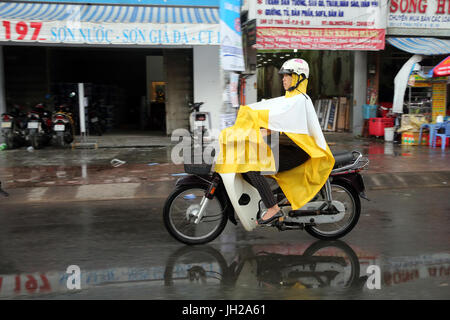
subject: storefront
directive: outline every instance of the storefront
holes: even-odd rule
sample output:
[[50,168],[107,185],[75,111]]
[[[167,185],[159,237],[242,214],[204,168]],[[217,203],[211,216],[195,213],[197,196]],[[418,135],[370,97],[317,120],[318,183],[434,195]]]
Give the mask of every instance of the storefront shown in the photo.
[[289,1],[258,1],[249,6],[249,19],[256,19],[256,41],[258,68],[258,99],[279,96],[284,93],[278,71],[284,61],[297,56],[309,62],[310,74],[307,92],[313,100],[323,129],[327,131],[351,131],[355,135],[361,134],[363,123],[362,105],[366,104],[367,81],[370,76],[368,68],[369,54],[384,49],[386,16],[385,9],[388,1],[321,1]]
[[84,83],[89,104],[99,106],[109,130],[150,130],[169,134],[176,128],[189,128],[189,102],[204,102],[205,110],[211,112],[213,127],[220,128],[221,91],[219,61],[219,38],[220,24],[218,0],[103,0],[87,1],[52,0],[48,1],[0,1],[0,42],[1,48],[0,113],[16,103],[27,109],[38,103],[46,102],[49,106],[66,101],[68,96],[77,88],[77,83]]
[[[379,93],[382,100],[392,105],[393,112],[398,115],[401,127],[399,131],[413,138],[407,141],[401,141],[407,144],[422,144],[417,140],[419,135],[420,123],[431,122],[436,122],[438,116],[445,117],[449,111],[450,77],[434,75],[429,72],[450,54],[450,7],[448,1],[431,0],[425,1],[403,1],[393,0],[388,10],[386,49],[380,55],[380,61],[381,67]],[[423,141],[424,145],[429,141]],[[409,121],[410,117],[413,121]]]

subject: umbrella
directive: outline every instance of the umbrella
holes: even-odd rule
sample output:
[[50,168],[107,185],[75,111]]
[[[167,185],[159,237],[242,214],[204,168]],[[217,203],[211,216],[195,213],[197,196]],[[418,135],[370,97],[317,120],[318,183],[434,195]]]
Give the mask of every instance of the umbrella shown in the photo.
[[428,75],[430,77],[439,77],[446,76],[450,75],[450,56],[448,56],[438,64],[432,69],[430,71]]

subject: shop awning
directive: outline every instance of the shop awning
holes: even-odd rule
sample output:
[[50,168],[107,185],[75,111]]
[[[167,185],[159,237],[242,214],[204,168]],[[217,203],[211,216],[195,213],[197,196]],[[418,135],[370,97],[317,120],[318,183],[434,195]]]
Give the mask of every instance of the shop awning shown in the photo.
[[429,71],[428,76],[431,77],[438,77],[449,76],[450,74],[450,56],[448,56],[438,64],[432,69]]
[[218,24],[220,20],[218,8],[171,7],[163,6],[159,7],[141,6],[99,5],[91,5],[85,4],[79,5],[69,4],[35,3],[27,3],[9,2],[7,3],[0,3],[0,18],[4,20],[23,20],[23,19],[35,21],[74,21],[102,23],[171,23],[194,24]]
[[3,28],[0,28],[0,43],[10,42],[37,42],[51,44],[127,45],[220,45],[220,24],[219,7],[173,7],[164,5],[156,6],[104,5],[40,3],[0,2],[0,18],[3,22]]
[[434,38],[420,38],[422,37],[407,38],[389,37],[387,40],[388,43],[396,47],[401,50],[408,52],[412,54],[431,55],[435,55],[450,54],[450,40],[445,40]]

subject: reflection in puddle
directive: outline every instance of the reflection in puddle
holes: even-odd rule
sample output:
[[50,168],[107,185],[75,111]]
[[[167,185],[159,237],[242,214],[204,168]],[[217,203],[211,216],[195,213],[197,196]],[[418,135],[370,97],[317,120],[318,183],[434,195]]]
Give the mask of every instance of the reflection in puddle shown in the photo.
[[[440,253],[408,257],[393,257],[383,261],[377,256],[358,248],[354,249],[342,241],[318,241],[308,245],[254,245],[246,246],[234,251],[232,259],[226,259],[220,251],[208,246],[188,246],[177,249],[169,257],[164,265],[138,268],[134,267],[112,268],[88,271],[81,268],[81,290],[102,286],[124,285],[132,290],[134,285],[141,284],[167,290],[156,298],[185,299],[188,292],[190,299],[304,299],[320,299],[325,294],[336,294],[341,295],[347,292],[351,295],[371,291],[367,284],[369,278],[368,267],[372,265],[381,267],[381,289],[429,278],[442,278],[441,286],[445,286],[450,275],[450,253]],[[42,294],[63,294],[71,292],[67,285],[71,275],[63,271],[41,273],[0,275],[0,298],[12,298],[20,296],[31,297]]]

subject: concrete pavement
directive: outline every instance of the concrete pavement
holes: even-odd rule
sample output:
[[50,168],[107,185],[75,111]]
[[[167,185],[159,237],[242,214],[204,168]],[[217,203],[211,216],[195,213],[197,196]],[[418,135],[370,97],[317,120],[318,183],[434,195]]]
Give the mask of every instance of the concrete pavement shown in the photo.
[[[156,144],[157,138],[150,139],[155,146],[135,147],[124,141],[122,147],[111,147],[83,150],[69,150],[50,148],[30,152],[25,149],[7,150],[0,152],[0,178],[3,187],[11,196],[2,199],[3,203],[30,202],[52,202],[158,198],[162,200],[170,193],[177,179],[184,175],[183,165],[174,165],[170,160],[172,144],[163,146]],[[359,150],[370,159],[370,167],[362,172],[370,199],[370,190],[397,189],[405,189],[417,187],[448,187],[450,183],[450,149],[431,148],[426,146],[404,146],[373,139],[355,138],[346,133],[325,134],[332,151],[347,150]],[[118,167],[114,167],[111,162],[114,158],[125,162]],[[136,138],[143,140],[144,136]]]

